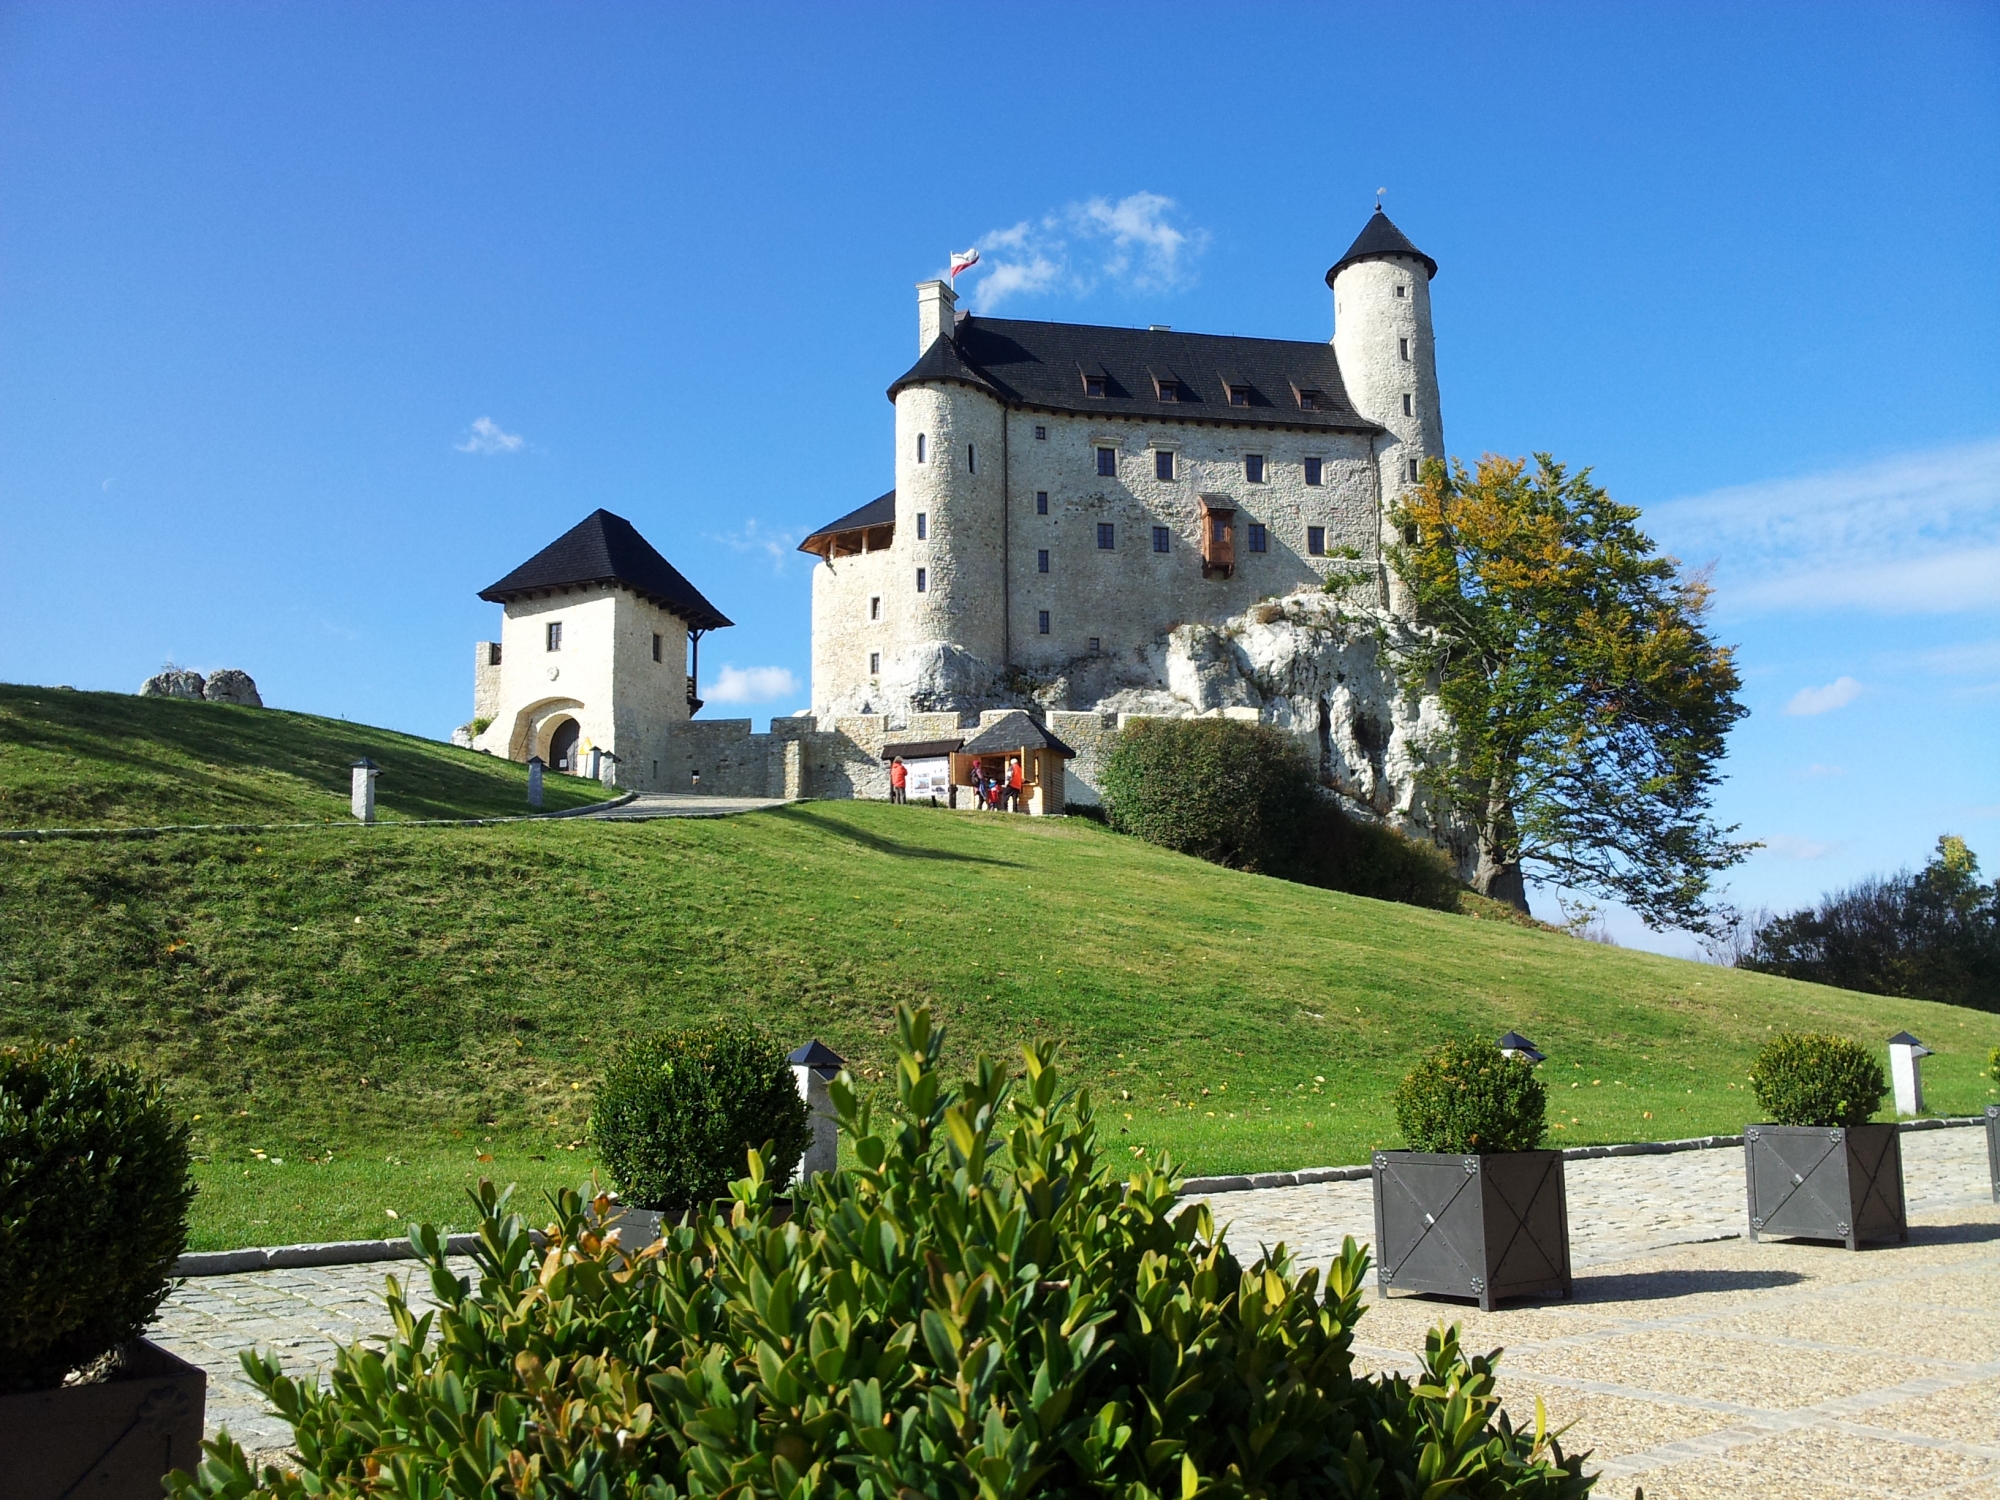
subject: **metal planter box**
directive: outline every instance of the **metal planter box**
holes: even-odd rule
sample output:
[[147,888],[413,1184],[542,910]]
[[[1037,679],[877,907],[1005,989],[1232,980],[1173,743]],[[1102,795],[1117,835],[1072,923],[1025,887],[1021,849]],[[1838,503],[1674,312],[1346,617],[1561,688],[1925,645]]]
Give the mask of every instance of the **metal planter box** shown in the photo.
[[1908,1240],[1899,1133],[1894,1123],[1844,1127],[1788,1127],[1756,1123],[1745,1127],[1746,1186],[1751,1239],[1773,1236],[1842,1241],[1851,1250],[1864,1241]]
[[192,1471],[199,1462],[205,1403],[205,1372],[142,1338],[129,1348],[123,1373],[105,1382],[0,1396],[0,1488],[10,1500],[161,1500],[163,1476],[175,1468]]
[[1993,1201],[2000,1204],[2000,1105],[1985,1105],[1984,1120]]
[[1377,1152],[1372,1161],[1379,1290],[1431,1293],[1476,1299],[1483,1311],[1503,1299],[1555,1294],[1568,1298],[1572,1289],[1563,1162],[1559,1151],[1539,1150],[1479,1156],[1412,1152]]

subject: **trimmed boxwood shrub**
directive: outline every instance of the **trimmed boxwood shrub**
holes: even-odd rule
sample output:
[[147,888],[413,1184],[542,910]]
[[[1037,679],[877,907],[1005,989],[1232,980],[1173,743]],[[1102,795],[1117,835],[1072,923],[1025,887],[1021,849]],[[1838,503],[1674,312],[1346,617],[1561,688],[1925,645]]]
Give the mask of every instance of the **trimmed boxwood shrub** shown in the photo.
[[193,1197],[187,1124],[174,1119],[154,1083],[122,1064],[93,1062],[73,1043],[60,1047],[0,1047],[0,1268],[0,1390],[46,1388],[142,1334],[170,1289],[169,1275],[186,1242],[188,1209]]
[[1749,1073],[1753,1090],[1766,1119],[1775,1125],[1811,1127],[1857,1126],[1869,1122],[1889,1088],[1882,1068],[1870,1048],[1836,1035],[1784,1033],[1765,1045]]
[[1142,719],[1122,731],[1105,765],[1104,782],[1111,826],[1157,844],[1220,864],[1375,898],[1454,911],[1460,887],[1443,853],[1388,829],[1349,817],[1319,785],[1316,769],[1293,737],[1271,726],[1233,719]]
[[1493,1358],[1464,1355],[1455,1328],[1433,1330],[1416,1378],[1358,1372],[1352,1355],[1368,1255],[1349,1238],[1326,1275],[1294,1264],[1282,1246],[1247,1267],[1227,1251],[1206,1204],[1178,1204],[1171,1173],[1099,1140],[1087,1097],[1057,1079],[1047,1042],[1029,1048],[1022,1077],[984,1057],[956,1090],[945,1085],[929,1012],[900,1010],[894,1096],[864,1103],[841,1081],[831,1091],[855,1166],[815,1177],[791,1221],[775,1224],[771,1181],[759,1162],[717,1210],[671,1229],[630,1266],[593,1231],[594,1207],[564,1193],[543,1252],[489,1184],[481,1185],[477,1282],[454,1273],[437,1229],[415,1231],[439,1311],[419,1321],[392,1292],[396,1331],[385,1345],[341,1350],[328,1384],[283,1376],[273,1356],[245,1356],[252,1378],[293,1428],[298,1471],[253,1473],[234,1441],[214,1441],[198,1477],[169,1480],[176,1500],[248,1497],[530,1496],[647,1500],[732,1495],[809,1500],[1053,1500],[1086,1496],[1228,1500],[1435,1496],[1575,1500],[1592,1485],[1539,1422],[1518,1431],[1497,1404]]
[[1397,1123],[1410,1150],[1481,1155],[1538,1149],[1545,1135],[1546,1091],[1526,1057],[1509,1057],[1493,1042],[1470,1037],[1449,1040],[1427,1053],[1399,1085],[1393,1097]]
[[719,1022],[675,1031],[634,1044],[610,1068],[598,1092],[590,1120],[591,1140],[626,1204],[649,1209],[700,1207],[723,1195],[731,1181],[742,1175],[749,1151],[762,1149],[768,1172],[781,1184],[790,1180],[810,1140],[810,1119],[783,1049],[753,1025]]

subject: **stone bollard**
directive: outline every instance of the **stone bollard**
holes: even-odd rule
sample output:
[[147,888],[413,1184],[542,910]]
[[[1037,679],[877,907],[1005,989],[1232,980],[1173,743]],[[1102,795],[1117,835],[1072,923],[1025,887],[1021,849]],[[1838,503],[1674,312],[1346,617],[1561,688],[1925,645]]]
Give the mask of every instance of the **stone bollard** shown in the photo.
[[531,808],[540,809],[543,804],[543,783],[544,763],[540,756],[533,756],[528,762],[528,781],[527,796],[528,804]]
[[619,784],[617,770],[619,759],[614,752],[603,751],[599,753],[599,762],[596,772],[596,777],[605,787],[615,787]]
[[352,763],[351,810],[353,816],[365,824],[372,824],[375,820],[376,798],[376,780],[380,768],[371,760],[365,757]]
[[811,1120],[812,1136],[798,1168],[794,1190],[803,1188],[808,1178],[818,1173],[834,1171],[837,1163],[837,1122],[826,1086],[844,1067],[844,1059],[816,1039],[797,1049],[788,1057],[800,1095],[806,1102]]
[[1897,1115],[1915,1116],[1923,1113],[1920,1060],[1933,1052],[1905,1030],[1889,1039],[1891,1071]]

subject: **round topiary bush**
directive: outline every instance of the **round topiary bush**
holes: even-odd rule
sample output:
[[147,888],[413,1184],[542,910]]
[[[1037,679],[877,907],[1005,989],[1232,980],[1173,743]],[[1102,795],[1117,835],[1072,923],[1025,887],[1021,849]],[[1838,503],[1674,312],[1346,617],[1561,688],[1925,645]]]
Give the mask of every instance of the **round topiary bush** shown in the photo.
[[1847,1038],[1832,1035],[1784,1033],[1768,1042],[1757,1058],[1749,1075],[1755,1095],[1769,1122],[1782,1126],[1845,1127],[1866,1124],[1889,1089],[1883,1070],[1871,1050]]
[[92,1062],[74,1043],[61,1047],[0,1048],[0,1276],[0,1389],[33,1389],[59,1385],[66,1375],[141,1335],[168,1293],[172,1267],[185,1246],[188,1209],[193,1197],[187,1125],[174,1119],[154,1084],[127,1066]]
[[608,1071],[591,1114],[590,1137],[624,1201],[635,1208],[662,1209],[703,1206],[725,1194],[731,1182],[745,1175],[748,1151],[760,1149],[769,1178],[782,1185],[790,1180],[810,1139],[810,1120],[784,1051],[754,1026],[717,1023],[681,1030],[634,1044]]
[[1105,766],[1104,782],[1112,826],[1156,844],[1230,867],[1281,874],[1294,864],[1320,804],[1313,771],[1293,738],[1270,726],[1223,719],[1143,719],[1123,730]]
[[1430,1051],[1402,1081],[1393,1096],[1397,1122],[1410,1150],[1481,1155],[1537,1149],[1545,1134],[1546,1091],[1525,1057],[1507,1057],[1495,1043],[1475,1038],[1453,1039]]

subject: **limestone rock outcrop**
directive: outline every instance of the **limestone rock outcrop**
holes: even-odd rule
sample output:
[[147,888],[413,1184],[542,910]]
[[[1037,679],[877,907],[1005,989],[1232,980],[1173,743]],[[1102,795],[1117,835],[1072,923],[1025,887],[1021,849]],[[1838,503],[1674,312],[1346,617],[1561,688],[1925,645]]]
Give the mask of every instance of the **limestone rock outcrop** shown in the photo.
[[207,701],[228,703],[244,706],[260,708],[264,706],[253,679],[246,672],[236,669],[223,669],[209,676],[203,693]]
[[170,667],[144,681],[139,691],[139,696],[165,697],[202,701],[205,695],[205,683],[201,674],[190,670]]

